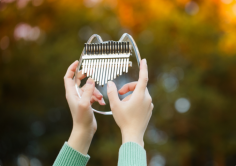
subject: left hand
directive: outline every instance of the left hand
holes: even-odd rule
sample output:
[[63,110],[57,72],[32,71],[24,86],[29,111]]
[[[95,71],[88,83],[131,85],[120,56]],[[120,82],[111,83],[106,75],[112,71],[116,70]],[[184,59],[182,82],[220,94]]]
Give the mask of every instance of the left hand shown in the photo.
[[[73,79],[74,73],[78,64],[78,61],[75,61],[74,63],[70,65],[64,78],[65,87],[66,91],[66,98],[72,115],[73,123],[73,127],[70,138],[69,137],[68,143],[71,147],[80,152],[83,154],[87,154],[93,136],[97,129],[97,124],[91,105],[94,101],[98,101],[100,105],[104,105],[106,104],[102,102],[102,96],[99,91],[95,88],[95,83],[93,79],[89,78],[87,81],[85,86],[80,89],[79,90],[79,91],[81,98],[78,95],[75,88],[75,82]],[[86,76],[79,72],[77,78],[76,77],[78,86],[80,85],[81,81]]]

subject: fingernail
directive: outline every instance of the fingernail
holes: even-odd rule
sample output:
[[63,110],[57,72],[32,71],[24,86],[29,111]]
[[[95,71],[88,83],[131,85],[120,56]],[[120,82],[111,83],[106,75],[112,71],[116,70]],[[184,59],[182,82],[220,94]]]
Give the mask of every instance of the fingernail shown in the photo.
[[143,59],[144,63],[147,64],[147,60],[145,59]]
[[102,103],[105,104],[106,104],[103,98],[102,99]]
[[98,91],[101,96],[103,96],[100,91]]
[[78,61],[77,59],[74,63],[78,62]]
[[112,81],[108,81],[108,82],[107,86],[110,87],[113,85]]
[[94,82],[92,78],[89,78],[86,83],[87,84],[93,84],[93,82]]

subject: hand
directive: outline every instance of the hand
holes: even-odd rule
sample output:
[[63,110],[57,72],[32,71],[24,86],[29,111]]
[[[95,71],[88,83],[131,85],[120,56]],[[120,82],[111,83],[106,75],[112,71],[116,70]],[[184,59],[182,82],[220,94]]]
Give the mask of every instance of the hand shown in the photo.
[[[74,73],[78,64],[78,61],[75,61],[74,63],[70,65],[64,78],[65,87],[66,91],[66,98],[72,115],[73,123],[73,127],[70,138],[69,137],[68,143],[71,147],[80,152],[83,154],[87,154],[93,136],[97,129],[97,124],[91,105],[94,101],[98,101],[101,105],[104,105],[103,101],[103,97],[97,89],[95,89],[95,82],[90,77],[87,81],[86,84],[83,88],[79,89],[79,92],[81,96],[81,99],[78,95],[75,88],[75,81],[72,79],[74,75]],[[81,80],[86,77],[80,72],[79,72],[77,78],[76,78],[79,85],[78,84],[79,87]]]
[[122,135],[122,143],[131,142],[135,142],[144,147],[143,137],[149,121],[152,114],[153,107],[152,100],[147,88],[148,76],[148,72],[147,68],[146,59],[143,59],[140,64],[140,69],[139,78],[138,82],[135,82],[124,85],[119,91],[121,95],[125,94],[130,91],[134,91],[133,93],[121,101],[118,96],[116,85],[111,81],[108,82],[107,91],[111,109],[113,113],[113,116],[118,126],[120,127]]

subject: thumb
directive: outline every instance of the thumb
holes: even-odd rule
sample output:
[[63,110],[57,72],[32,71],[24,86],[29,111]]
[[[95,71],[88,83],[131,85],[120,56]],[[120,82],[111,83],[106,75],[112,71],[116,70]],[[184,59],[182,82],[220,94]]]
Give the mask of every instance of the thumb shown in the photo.
[[89,78],[86,83],[86,85],[83,93],[81,98],[82,102],[86,103],[90,103],[90,100],[94,91],[95,87],[95,83],[93,79]]
[[111,109],[119,105],[120,101],[120,98],[119,100],[116,84],[115,86],[114,82],[110,81],[108,81],[107,88],[107,93],[109,100]]

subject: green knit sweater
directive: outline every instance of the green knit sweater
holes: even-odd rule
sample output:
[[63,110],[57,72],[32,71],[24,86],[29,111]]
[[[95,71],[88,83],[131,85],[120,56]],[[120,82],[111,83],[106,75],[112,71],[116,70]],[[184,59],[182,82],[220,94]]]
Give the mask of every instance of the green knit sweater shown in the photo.
[[[146,158],[146,152],[143,147],[133,142],[127,142],[120,147],[119,151],[119,155],[118,166],[145,166],[147,165]],[[58,155],[53,165],[54,166],[85,166],[88,162],[90,158],[90,156],[88,155],[84,155],[70,147],[66,142],[63,146]]]

